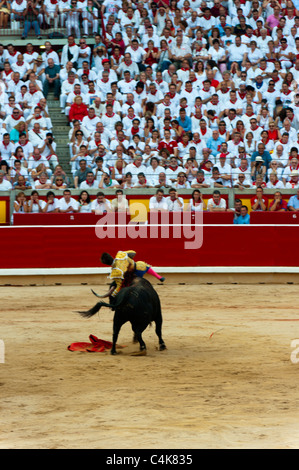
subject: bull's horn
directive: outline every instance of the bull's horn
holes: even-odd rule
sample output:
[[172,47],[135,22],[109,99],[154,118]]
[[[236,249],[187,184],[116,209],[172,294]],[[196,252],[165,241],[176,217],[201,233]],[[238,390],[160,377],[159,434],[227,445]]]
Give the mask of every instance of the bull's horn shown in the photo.
[[96,297],[101,298],[106,298],[110,296],[114,290],[115,288],[113,285],[106,294],[102,295],[97,294],[96,292],[91,289],[92,292]]

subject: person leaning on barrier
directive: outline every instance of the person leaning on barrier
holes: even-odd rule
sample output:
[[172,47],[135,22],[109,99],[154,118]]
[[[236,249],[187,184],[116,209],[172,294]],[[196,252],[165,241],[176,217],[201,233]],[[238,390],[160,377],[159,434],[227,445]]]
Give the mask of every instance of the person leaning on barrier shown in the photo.
[[128,200],[127,200],[125,195],[124,194],[122,189],[117,189],[115,195],[116,193],[116,198],[112,199],[111,204],[111,206],[114,212],[124,212],[128,210],[129,208]]
[[149,210],[154,212],[157,211],[161,211],[163,212],[168,210],[168,206],[166,200],[164,196],[164,190],[162,189],[158,189],[155,195],[150,198],[149,203]]
[[269,201],[267,197],[263,195],[263,188],[259,185],[256,189],[256,194],[255,196],[251,198],[251,210],[254,211],[267,211],[268,209]]
[[213,193],[213,194],[212,198],[209,199],[207,205],[207,210],[210,212],[224,212],[227,210],[227,206],[226,201],[224,198],[221,198],[221,194],[219,190],[215,190]]
[[282,212],[288,211],[287,210],[287,201],[284,200],[280,191],[276,191],[274,195],[274,199],[273,200],[270,204],[269,211]]
[[46,202],[42,212],[47,213],[54,213],[58,212],[58,202],[56,198],[55,200],[55,195],[53,191],[49,191],[46,196]]
[[198,189],[194,189],[192,193],[191,200],[190,198],[189,202],[185,208],[186,211],[197,212],[201,212],[207,208],[206,204],[203,198],[201,191]]
[[27,213],[28,211],[28,204],[26,198],[26,197],[23,191],[16,193],[16,197],[14,203],[14,209],[13,213]]
[[297,194],[293,195],[289,200],[287,206],[289,211],[295,212],[299,211],[299,189],[297,189]]
[[167,197],[166,198],[167,207],[169,212],[180,212],[184,210],[184,201],[182,197],[179,197],[176,188],[170,188],[169,192],[169,196]]
[[69,189],[65,189],[63,193],[63,197],[58,201],[57,210],[60,213],[75,213],[79,212],[80,209],[79,204],[75,199],[71,197],[71,192]]
[[104,214],[108,212],[112,212],[112,209],[111,204],[109,200],[105,198],[105,194],[101,191],[97,193],[96,198],[96,199],[92,201],[91,206],[91,212],[100,215]]

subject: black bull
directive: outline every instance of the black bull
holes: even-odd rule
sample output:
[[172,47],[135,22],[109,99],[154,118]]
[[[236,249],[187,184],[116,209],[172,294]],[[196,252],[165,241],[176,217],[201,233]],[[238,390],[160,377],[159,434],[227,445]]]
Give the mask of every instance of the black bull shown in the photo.
[[115,311],[113,322],[113,342],[111,354],[116,354],[116,344],[120,330],[123,324],[129,321],[131,323],[134,334],[134,338],[139,341],[140,347],[140,351],[146,351],[146,346],[142,338],[142,333],[152,321],[156,326],[155,330],[159,340],[159,350],[167,349],[162,338],[162,317],[160,300],[157,293],[149,281],[145,279],[136,277],[131,282],[129,286],[124,288],[120,291],[115,299],[111,298],[109,304],[105,302],[101,301],[88,311],[84,312],[79,312],[84,318],[89,318],[98,312],[101,307],[105,306]]

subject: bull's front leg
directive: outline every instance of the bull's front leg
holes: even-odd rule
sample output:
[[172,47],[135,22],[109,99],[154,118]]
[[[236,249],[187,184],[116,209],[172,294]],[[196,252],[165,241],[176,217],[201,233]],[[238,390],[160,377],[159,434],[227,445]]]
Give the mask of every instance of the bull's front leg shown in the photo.
[[112,355],[116,355],[117,354],[116,347],[118,337],[121,325],[120,326],[116,326],[114,323],[113,327],[112,344],[111,353]]

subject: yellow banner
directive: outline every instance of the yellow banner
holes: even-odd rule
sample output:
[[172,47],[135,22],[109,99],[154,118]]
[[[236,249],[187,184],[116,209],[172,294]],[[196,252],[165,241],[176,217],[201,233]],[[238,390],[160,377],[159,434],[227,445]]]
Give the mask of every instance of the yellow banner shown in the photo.
[[6,223],[6,207],[7,201],[0,201],[0,224],[2,224]]

